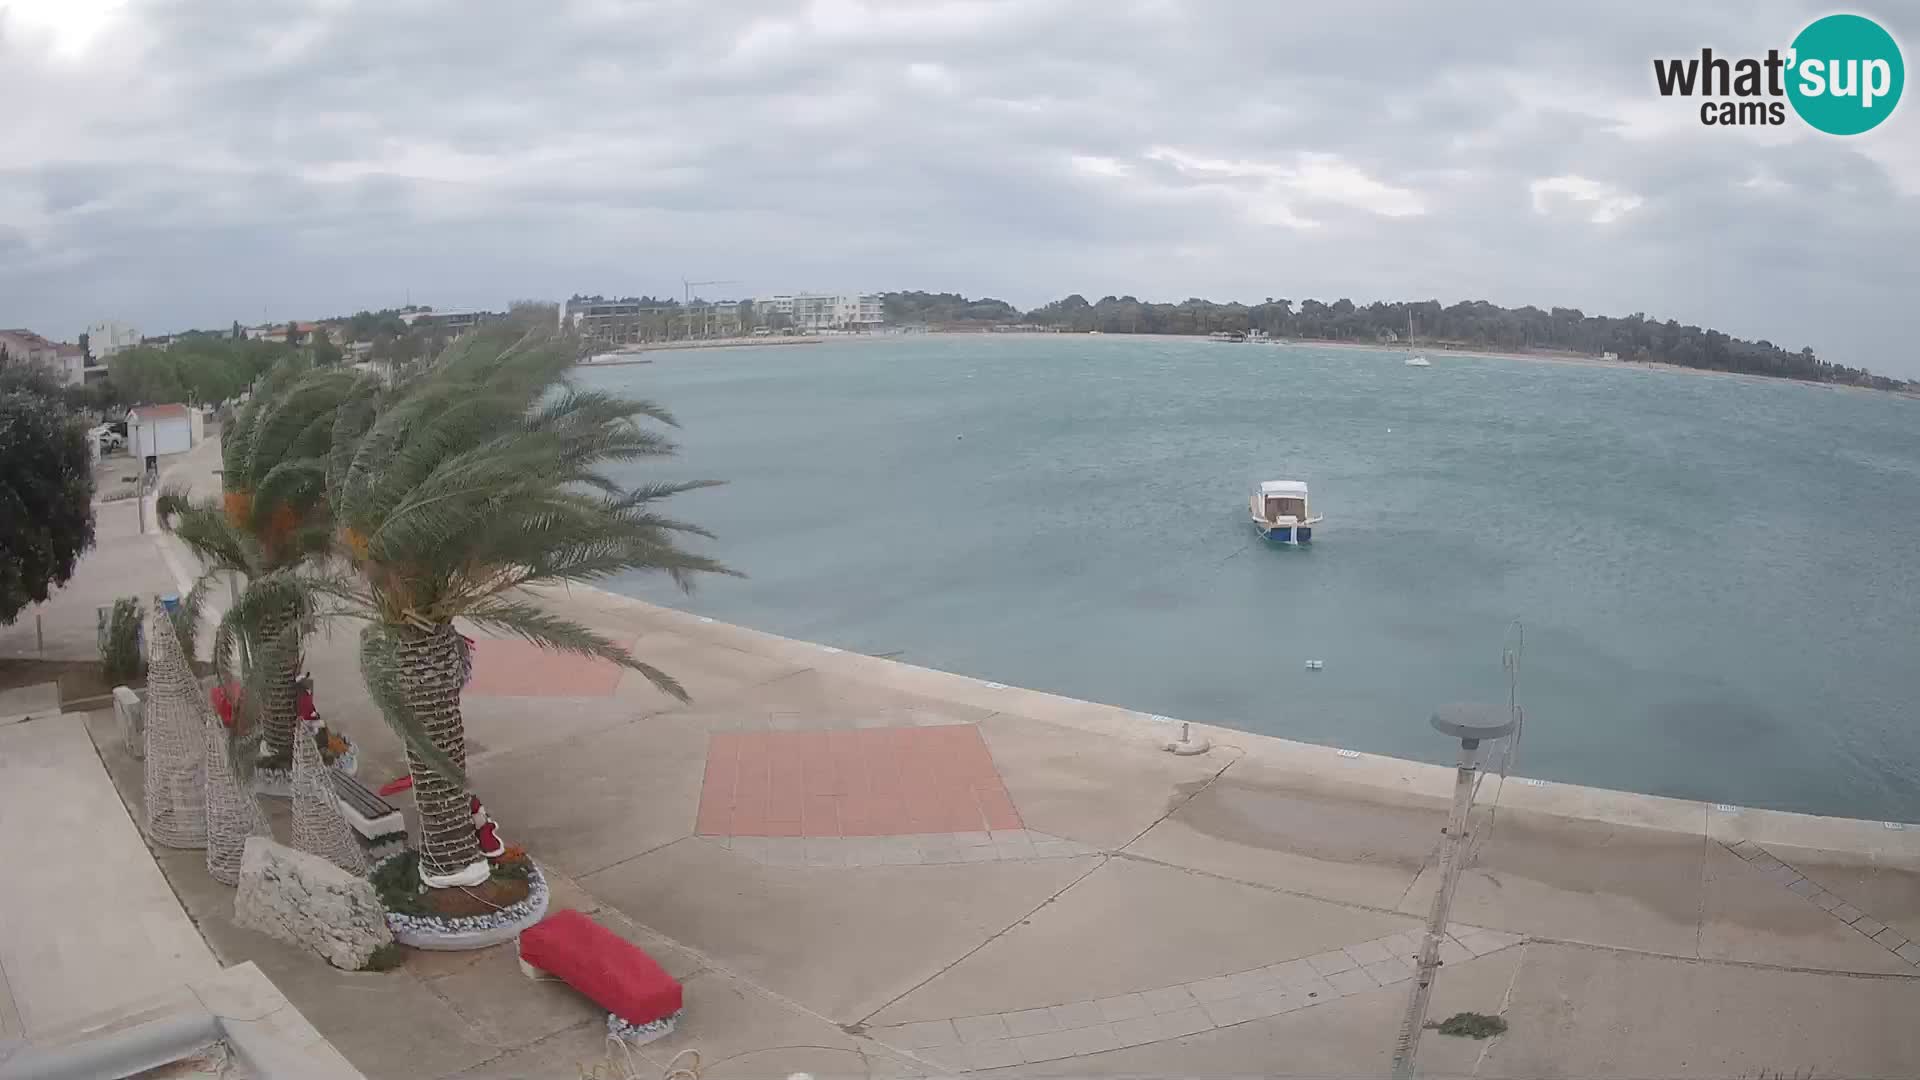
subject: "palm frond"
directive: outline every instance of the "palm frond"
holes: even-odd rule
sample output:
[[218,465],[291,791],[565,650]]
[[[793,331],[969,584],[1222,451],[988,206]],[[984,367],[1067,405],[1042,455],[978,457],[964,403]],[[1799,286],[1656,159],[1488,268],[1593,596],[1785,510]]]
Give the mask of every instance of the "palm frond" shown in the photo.
[[632,656],[628,650],[593,630],[531,603],[503,598],[494,598],[469,608],[465,617],[478,626],[508,631],[544,648],[607,660],[641,673],[658,689],[683,702],[691,700],[683,687],[666,673]]
[[245,674],[249,644],[245,639],[246,629],[230,608],[216,624],[211,656],[220,684],[231,685],[243,680]]
[[267,418],[288,391],[310,368],[305,355],[293,354],[276,364],[257,382],[247,403],[240,411],[232,428],[222,434],[223,480],[228,490],[250,490],[256,477],[253,464],[256,447]]
[[190,662],[196,657],[198,635],[203,619],[207,597],[216,583],[219,571],[207,570],[194,584],[169,615],[183,652]]
[[324,498],[326,464],[319,458],[282,460],[259,478],[253,493],[250,525],[256,535],[268,528],[274,517],[282,508],[292,508],[298,521],[307,518]]
[[318,417],[329,415],[336,409],[351,384],[351,377],[339,371],[322,371],[302,375],[272,397],[256,425],[247,470],[250,486],[255,488],[272,468],[298,454],[296,444]]
[[246,480],[246,465],[250,458],[253,438],[260,416],[268,405],[268,395],[263,384],[256,387],[248,401],[240,407],[233,420],[222,432],[222,475],[224,484],[230,488],[244,487]]
[[263,662],[257,653],[260,648],[273,645],[267,628],[281,626],[292,636],[296,649],[317,629],[318,621],[326,612],[322,602],[329,594],[316,585],[317,577],[288,570],[264,573],[249,580],[222,619],[215,641],[215,663],[225,680],[235,668],[233,653],[238,650],[239,667]]
[[363,580],[336,567],[309,567],[278,572],[276,576],[288,579],[308,596],[318,618],[342,616],[369,619],[378,617],[372,597]]
[[687,492],[725,485],[727,481],[713,480],[696,480],[698,481],[644,483],[625,490],[624,496],[615,502],[615,509],[626,509]]
[[346,475],[363,437],[375,421],[380,404],[391,392],[375,378],[364,377],[355,383],[334,415],[327,458],[327,492],[336,505],[346,480]]
[[168,488],[156,499],[156,515],[162,527],[176,536],[207,566],[252,575],[260,571],[257,546],[229,522],[223,507],[213,500],[193,502],[183,489]]

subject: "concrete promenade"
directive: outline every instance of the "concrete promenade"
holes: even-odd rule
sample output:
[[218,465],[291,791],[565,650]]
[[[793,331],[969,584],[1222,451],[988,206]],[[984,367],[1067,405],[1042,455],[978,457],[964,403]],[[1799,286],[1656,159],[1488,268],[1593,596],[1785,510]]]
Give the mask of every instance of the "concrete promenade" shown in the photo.
[[[650,1075],[685,1047],[701,1050],[707,1076],[1140,1075],[1384,1075],[1407,984],[1411,939],[1430,898],[1451,770],[1213,728],[1210,753],[1178,758],[1159,749],[1171,728],[1144,715],[781,638],[581,588],[546,594],[553,607],[605,631],[686,684],[695,701],[674,703],[631,672],[483,638],[465,703],[473,783],[509,841],[524,844],[555,878],[555,905],[582,908],[647,949],[686,984],[687,1015],[678,1034],[643,1049]],[[1914,1076],[1920,1064],[1920,831],[1515,780],[1484,788],[1432,1016],[1470,1010],[1504,1015],[1509,1032],[1485,1043],[1426,1033],[1420,1059],[1424,1074],[1471,1076]],[[573,1077],[604,1056],[602,1013],[561,986],[522,979],[509,947],[468,954],[412,954],[399,972],[350,975],[231,923],[231,891],[206,879],[198,853],[161,853],[160,866],[222,963],[254,962],[367,1077]],[[321,711],[363,745],[362,776],[376,784],[401,772],[399,748],[361,688],[350,626],[315,640],[310,657]],[[87,722],[125,796],[137,801],[137,777],[102,712]]]

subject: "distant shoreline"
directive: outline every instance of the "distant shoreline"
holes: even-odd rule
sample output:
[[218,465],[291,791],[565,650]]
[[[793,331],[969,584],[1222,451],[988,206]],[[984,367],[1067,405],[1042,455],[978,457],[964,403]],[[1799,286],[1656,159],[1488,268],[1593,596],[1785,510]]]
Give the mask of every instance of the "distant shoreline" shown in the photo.
[[[1654,370],[1701,376],[1726,376],[1772,383],[1785,383],[1816,388],[1890,394],[1920,401],[1920,394],[1904,390],[1887,390],[1844,383],[1830,383],[1757,373],[1700,368],[1655,361],[1607,360],[1585,354],[1562,352],[1535,352],[1525,353],[1465,348],[1431,343],[1417,343],[1416,352],[1438,362],[1444,357],[1455,356],[1634,370]],[[974,335],[993,338],[1012,337],[1098,337],[1119,339],[1209,341],[1209,336],[1193,334],[1097,334],[1038,331],[940,331],[949,334]],[[1355,350],[1394,353],[1407,351],[1401,344],[1373,344],[1313,339],[1280,339],[1269,343],[1232,342],[1227,344],[1291,348],[1298,347]]]
[[652,359],[634,359],[628,358],[647,352],[818,344],[828,339],[821,336],[767,336],[708,339],[689,339],[629,345],[580,361],[581,366],[601,367],[628,364],[652,363]]
[[[845,342],[897,341],[905,337],[928,338],[951,336],[998,338],[1089,338],[1144,340],[1210,341],[1205,334],[1095,334],[1028,330],[1014,331],[981,330],[934,330],[913,334],[869,334],[744,337],[668,341],[629,345],[579,362],[582,367],[604,367],[653,363],[653,359],[638,356],[650,352],[818,344],[830,341]],[[1724,376],[1829,389],[1884,393],[1920,401],[1920,393],[1790,378],[1783,376],[1692,367],[1656,361],[1607,360],[1591,355],[1560,351],[1517,352],[1476,349],[1433,343],[1417,343],[1416,351],[1439,363],[1452,356],[1636,370],[1653,370],[1703,376]],[[1258,347],[1317,348],[1395,353],[1406,351],[1404,345],[1306,339],[1282,339],[1267,343],[1222,343]]]
[[[1458,348],[1441,345],[1423,345],[1415,351],[1434,359],[1445,356],[1460,356],[1618,369],[1654,370],[1699,376],[1724,376],[1770,383],[1785,383],[1817,388],[1891,394],[1920,400],[1920,396],[1905,390],[1887,390],[1845,383],[1831,383],[1758,373],[1693,367],[1656,361],[1609,360],[1585,354],[1561,352],[1543,352],[1523,353]],[[1287,345],[1386,351],[1401,351],[1385,346],[1371,346],[1360,343],[1315,341],[1310,340],[1288,341]]]

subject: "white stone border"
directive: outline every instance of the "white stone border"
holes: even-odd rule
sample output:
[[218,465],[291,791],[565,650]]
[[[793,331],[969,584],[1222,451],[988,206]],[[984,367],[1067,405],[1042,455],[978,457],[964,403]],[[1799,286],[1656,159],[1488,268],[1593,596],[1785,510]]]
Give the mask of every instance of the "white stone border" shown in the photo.
[[[1221,976],[1100,999],[1086,999],[1053,1006],[876,1028],[870,1032],[875,1038],[909,1050],[945,1068],[970,1071],[1057,1060],[1179,1038],[1291,1012],[1406,982],[1414,976],[1413,958],[1424,936],[1422,931],[1410,930],[1324,953]],[[1443,963],[1461,963],[1522,943],[1522,936],[1454,923],[1439,952]]]
[[[525,899],[491,914],[453,918],[440,918],[388,912],[385,919],[397,943],[424,950],[437,951],[463,951],[484,948],[514,940],[525,929],[541,921],[547,913],[550,892],[542,871],[534,862],[529,876],[529,894]],[[400,856],[396,854],[376,865],[375,872],[389,860]]]

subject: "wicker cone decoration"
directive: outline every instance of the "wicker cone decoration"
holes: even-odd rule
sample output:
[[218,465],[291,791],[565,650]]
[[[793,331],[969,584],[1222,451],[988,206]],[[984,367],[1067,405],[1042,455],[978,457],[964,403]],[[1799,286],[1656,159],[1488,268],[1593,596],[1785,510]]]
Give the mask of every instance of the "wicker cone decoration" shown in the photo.
[[207,849],[206,865],[209,875],[223,884],[237,885],[246,840],[251,836],[272,836],[270,824],[249,791],[241,786],[231,764],[226,727],[209,709],[203,709],[203,721],[206,785]]
[[294,736],[291,788],[292,846],[326,859],[352,874],[365,877],[369,870],[364,853],[342,814],[330,767],[325,764],[315,738],[319,725],[303,722],[297,726]]
[[149,647],[146,711],[144,774],[147,833],[152,840],[168,847],[186,849],[206,847],[208,833],[202,715],[206,712],[200,689],[185,658],[170,619],[156,600],[148,607],[145,636]]

